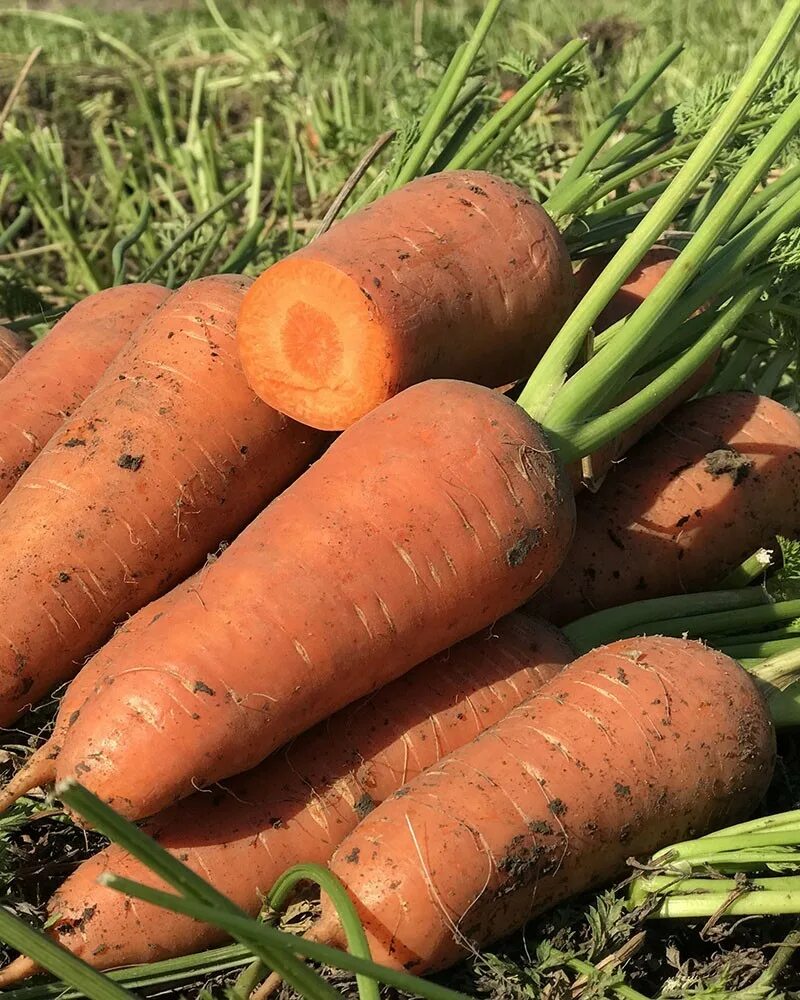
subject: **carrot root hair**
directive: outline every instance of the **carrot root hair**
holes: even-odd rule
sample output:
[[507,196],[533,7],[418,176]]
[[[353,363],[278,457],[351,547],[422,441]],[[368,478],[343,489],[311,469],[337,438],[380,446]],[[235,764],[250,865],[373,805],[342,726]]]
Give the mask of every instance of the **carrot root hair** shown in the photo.
[[0,792],[0,814],[4,813],[22,796],[34,788],[50,784],[55,780],[58,749],[48,741],[31,755],[28,761],[6,785]]
[[25,979],[36,974],[44,971],[42,967],[31,959],[24,955],[21,955],[0,971],[0,989],[5,989],[16,984]]

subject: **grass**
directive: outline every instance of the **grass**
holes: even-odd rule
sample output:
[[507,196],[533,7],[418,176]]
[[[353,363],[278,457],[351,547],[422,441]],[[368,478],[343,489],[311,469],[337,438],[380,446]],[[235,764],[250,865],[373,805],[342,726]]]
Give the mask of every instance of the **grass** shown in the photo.
[[[430,95],[447,59],[484,6],[472,0],[351,0],[300,0],[260,4],[234,0],[69,6],[38,3],[25,12],[4,1],[0,3],[0,106],[32,55],[36,55],[3,124],[0,151],[0,317],[13,320],[70,302],[117,281],[149,277],[173,285],[201,273],[243,269],[253,273],[297,246],[313,231],[364,151],[388,128],[399,128],[399,143]],[[581,30],[589,37],[586,85],[543,102],[517,137],[487,165],[545,195],[553,188],[570,156],[643,67],[676,38],[686,41],[685,52],[667,70],[640,117],[685,99],[713,74],[738,70],[753,54],[764,27],[780,10],[780,0],[750,0],[733,8],[729,0],[678,0],[665,4],[611,0],[558,4],[541,0],[508,0],[482,57],[489,81],[483,97],[490,109],[499,105],[499,95]],[[467,963],[446,978],[447,984],[476,996],[504,1000],[617,997],[623,964],[626,983],[650,997],[669,998],[698,994],[719,998],[751,984],[764,969],[775,944],[790,928],[777,919],[736,927],[719,925],[710,939],[699,936],[699,925],[657,926],[640,939],[641,915],[624,911],[624,887],[563,906],[499,948]],[[0,877],[8,906],[35,922],[54,884],[99,842],[34,800],[0,827]],[[800,807],[796,746],[784,740],[783,761],[767,805],[773,810]],[[212,964],[187,975],[182,995],[223,994],[236,975]],[[11,747],[37,740],[41,719],[10,737]],[[618,957],[577,987],[583,961],[593,965]],[[387,151],[369,171],[362,185],[375,181],[391,153]],[[355,996],[351,981],[336,977],[342,991]],[[164,987],[153,983],[142,992],[164,993]],[[128,236],[125,255],[113,251]]]

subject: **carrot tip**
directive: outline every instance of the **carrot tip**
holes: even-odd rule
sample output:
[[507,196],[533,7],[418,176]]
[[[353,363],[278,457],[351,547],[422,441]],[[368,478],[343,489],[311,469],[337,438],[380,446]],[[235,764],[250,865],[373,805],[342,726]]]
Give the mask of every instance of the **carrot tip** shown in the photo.
[[21,955],[0,971],[0,990],[15,985],[20,981],[43,971],[42,967],[31,959],[23,955]]
[[33,753],[28,761],[7,784],[0,792],[0,814],[5,812],[22,796],[32,789],[49,784],[55,779],[57,750],[49,741]]

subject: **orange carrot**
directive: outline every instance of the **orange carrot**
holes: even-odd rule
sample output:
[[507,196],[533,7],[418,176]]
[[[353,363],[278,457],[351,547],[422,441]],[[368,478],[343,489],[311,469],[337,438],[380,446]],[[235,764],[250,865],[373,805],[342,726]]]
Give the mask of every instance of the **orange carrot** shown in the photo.
[[29,349],[30,345],[23,338],[13,331],[5,327],[0,327],[0,379],[4,378],[15,365]]
[[225,275],[192,282],[174,294],[139,331],[93,391],[52,438],[4,501],[0,537],[4,556],[0,570],[0,724],[6,724],[25,707],[77,672],[84,657],[94,651],[111,633],[114,624],[184,578],[222,543],[235,535],[270,499],[295,477],[322,446],[324,438],[276,413],[253,395],[242,376],[234,344],[235,317],[249,279]]
[[152,814],[201,787],[251,767],[311,725],[518,607],[552,576],[563,559],[573,532],[574,506],[566,479],[539,426],[519,407],[497,392],[461,382],[427,381],[385,403],[339,437],[321,459],[275,501],[201,575],[139,614],[148,618],[135,643],[114,637],[90,665],[96,684],[81,707],[73,707],[60,745],[41,748],[2,797],[1,808],[32,784],[72,775],[130,818]]
[[[735,661],[696,642],[658,637],[621,641],[582,656],[492,728],[409,783],[370,814],[337,849],[330,866],[348,890],[363,922],[374,960],[422,974],[448,966],[472,950],[496,940],[568,896],[596,887],[623,873],[628,857],[645,857],[662,846],[742,819],[755,807],[771,779],[775,755],[774,730],[762,698],[751,678]],[[322,917],[310,936],[326,943],[344,945],[335,913],[324,896]]]
[[0,383],[0,499],[6,496],[39,452],[63,422],[88,395],[135,330],[170,295],[169,290],[157,285],[144,283],[111,288],[89,296],[75,305]]
[[[195,796],[155,818],[145,827],[148,833],[253,916],[262,908],[263,896],[287,867],[302,861],[327,862],[338,843],[355,828],[362,817],[409,780],[492,725],[559,671],[574,656],[561,634],[546,623],[514,613],[490,629],[460,643],[310,731],[252,771],[209,793]],[[64,883],[48,904],[48,913],[57,919],[48,932],[52,938],[97,968],[142,963],[190,953],[223,942],[227,936],[218,929],[140,902],[133,908],[123,895],[97,884],[98,876],[106,871],[158,885],[146,868],[118,847],[112,845],[84,863]],[[23,957],[0,973],[2,989],[37,969]]]
[[495,387],[528,375],[574,305],[574,290],[568,253],[559,232],[542,208],[517,186],[479,171],[452,171],[420,178],[342,221],[322,237],[269,268],[255,283],[244,301],[238,325],[238,342],[245,374],[258,395],[281,411],[311,426],[339,431],[405,387],[426,379],[443,377],[463,379]]
[[536,603],[537,612],[561,624],[593,611],[651,597],[711,589],[725,573],[762,545],[771,546],[777,533],[796,538],[800,532],[800,421],[796,415],[772,399],[741,392],[711,395],[684,405],[638,445],[597,494],[581,496],[578,506],[578,528],[570,558]]

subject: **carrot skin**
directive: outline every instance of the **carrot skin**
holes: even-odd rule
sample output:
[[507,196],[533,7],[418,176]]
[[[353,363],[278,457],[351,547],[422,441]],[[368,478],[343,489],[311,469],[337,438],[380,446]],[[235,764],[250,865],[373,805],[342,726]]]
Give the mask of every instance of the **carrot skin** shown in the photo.
[[[129,817],[140,818],[162,809],[198,788],[252,767],[293,736],[519,606],[551,577],[566,553],[573,531],[574,505],[566,477],[539,427],[517,406],[491,390],[461,382],[431,381],[415,386],[380,407],[339,437],[317,463],[264,511],[216,561],[186,585],[140,612],[144,623],[135,645],[113,637],[90,666],[98,682],[81,707],[73,707],[55,769],[58,777],[74,776]],[[157,758],[159,777],[141,763]]]
[[238,343],[246,376],[257,393],[274,407],[311,426],[340,431],[403,388],[432,377],[462,379],[496,387],[529,375],[574,305],[574,286],[567,247],[547,213],[520,188],[482,171],[450,171],[420,178],[341,221],[319,239],[269,268],[259,277],[244,300],[238,326]]
[[0,379],[4,378],[14,366],[31,347],[20,335],[5,327],[0,327]]
[[132,334],[170,295],[169,290],[154,284],[142,283],[108,289],[92,295],[77,303],[0,383],[0,500],[7,495],[36,456],[64,421],[91,392],[115,357],[127,344]]
[[[356,903],[375,961],[422,974],[452,965],[472,949],[491,943],[565,898],[600,885],[623,873],[628,857],[644,857],[663,845],[743,819],[756,805],[771,779],[775,756],[775,735],[764,701],[748,674],[734,661],[695,642],[657,637],[617,642],[581,657],[496,725],[418,777],[372,812],[338,848],[330,865]],[[314,939],[341,944],[341,929],[326,897]]]
[[258,400],[244,382],[234,344],[235,317],[249,279],[226,275],[190,283],[172,295],[110,367],[91,394],[53,436],[3,502],[0,541],[5,555],[0,571],[0,614],[3,624],[0,652],[0,724],[5,724],[55,686],[76,674],[83,660],[108,637],[116,623],[193,572],[220,543],[233,537],[268,501],[302,471],[324,444],[324,436],[292,422]]
[[[468,639],[322,723],[253,770],[208,793],[196,795],[151,820],[145,828],[156,840],[254,917],[262,907],[263,895],[288,866],[301,862],[326,863],[336,846],[372,808],[417,774],[497,721],[554,675],[574,656],[563,636],[547,624],[523,614],[511,614],[494,627]],[[80,866],[63,884],[48,904],[48,912],[59,919],[48,931],[52,938],[97,968],[143,963],[191,953],[227,940],[223,931],[139,902],[134,909],[121,894],[96,884],[98,876],[107,871],[150,884],[159,884],[140,863],[113,844]],[[6,987],[13,981],[0,974],[0,985]]]
[[561,625],[593,611],[652,597],[711,589],[721,577],[759,547],[773,545],[776,533],[795,538],[800,532],[800,419],[775,400],[742,392],[709,395],[684,405],[643,440],[595,495],[584,494],[578,501],[578,527],[571,555],[549,587],[533,602],[537,612]]

